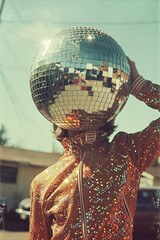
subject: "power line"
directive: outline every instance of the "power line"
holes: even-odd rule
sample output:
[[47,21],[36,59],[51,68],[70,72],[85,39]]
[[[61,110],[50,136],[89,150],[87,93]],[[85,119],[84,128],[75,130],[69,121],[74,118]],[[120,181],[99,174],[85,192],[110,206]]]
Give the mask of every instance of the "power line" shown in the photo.
[[4,5],[5,1],[6,0],[1,0],[0,5],[0,20],[1,18],[1,17]]
[[27,135],[28,133],[28,129],[26,129],[26,121],[33,125],[34,129],[37,130],[38,135],[42,137],[42,133],[41,135],[42,129],[38,130],[38,127],[36,121],[35,123],[32,117],[31,119],[31,115],[26,107],[22,102],[22,101],[17,95],[9,81],[7,79],[6,75],[2,72],[0,72],[1,75],[3,79],[3,81],[2,81],[7,91],[12,104],[14,110],[19,122],[21,127],[22,127],[23,133],[25,130]]
[[27,67],[26,68],[24,67],[20,67],[19,65],[17,66],[10,65],[6,64],[8,65],[4,64],[4,65],[0,63],[1,70],[3,68],[4,69],[8,69],[6,70],[10,69],[18,71],[23,71],[21,72],[28,71],[29,71]]
[[[89,25],[93,24],[100,25],[138,25],[155,24],[159,24],[160,22],[159,20],[151,20],[149,21],[135,21],[137,22],[133,21],[115,22],[103,21],[97,22],[99,21],[93,22],[76,22],[72,23],[74,22],[60,21],[44,21],[44,23],[49,24],[47,23],[61,25],[65,25],[63,24],[70,25]],[[5,23],[14,24],[27,24],[36,23],[36,21],[22,21],[24,22],[18,21],[9,21],[2,19],[1,21]]]
[[24,21],[23,20],[16,7],[13,1],[9,1],[14,11],[17,15],[20,21]]
[[[9,97],[11,101],[13,107],[17,116],[19,121],[20,121],[21,125],[24,125],[23,124],[23,120],[27,117],[26,116],[22,110],[21,107],[21,105],[17,104],[20,102],[18,101],[16,102],[15,100],[17,97],[14,90],[10,84],[9,84],[5,75],[2,71],[1,74],[3,79],[3,83],[9,95]],[[23,128],[23,126],[22,126],[22,130]]]
[[8,26],[6,26],[5,24],[5,30],[7,30],[9,34],[11,34],[18,39],[20,39],[24,42],[22,43],[25,43],[30,46],[31,45],[31,41],[29,41],[22,37],[21,35],[17,34],[17,32],[12,29],[11,26],[6,25]]
[[23,58],[19,59],[19,54],[18,56],[16,51],[15,53],[15,49],[13,49],[9,43],[7,38],[3,39],[5,38],[3,36],[2,39],[4,43],[6,46],[7,50],[9,50],[11,56],[13,56],[17,65],[18,62],[18,66],[22,68],[23,69],[24,68],[22,59]]
[[[114,2],[112,1],[117,2],[126,2],[130,1],[131,2],[135,2],[135,1],[139,2],[141,0],[99,0],[99,2]],[[97,0],[68,0],[68,2],[82,2],[82,1],[89,2],[97,2]],[[51,3],[56,2],[62,1],[67,2],[66,0],[48,0],[44,2],[53,2]],[[28,0],[29,3],[29,1],[34,2],[42,2],[45,0]],[[152,2],[156,2],[160,1],[160,0],[146,0],[144,1]],[[23,1],[21,0],[16,0],[17,2],[19,1]]]

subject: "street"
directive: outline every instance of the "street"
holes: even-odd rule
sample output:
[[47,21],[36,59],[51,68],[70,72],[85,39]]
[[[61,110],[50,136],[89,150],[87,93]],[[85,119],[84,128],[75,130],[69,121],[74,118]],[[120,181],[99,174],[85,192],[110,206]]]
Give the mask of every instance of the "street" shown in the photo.
[[17,232],[9,231],[1,230],[0,233],[0,240],[28,240],[28,232]]
[[0,240],[28,240],[29,224],[29,222],[27,221],[21,220],[18,215],[13,212],[12,212],[5,217],[4,222],[3,221],[1,226],[0,233]]

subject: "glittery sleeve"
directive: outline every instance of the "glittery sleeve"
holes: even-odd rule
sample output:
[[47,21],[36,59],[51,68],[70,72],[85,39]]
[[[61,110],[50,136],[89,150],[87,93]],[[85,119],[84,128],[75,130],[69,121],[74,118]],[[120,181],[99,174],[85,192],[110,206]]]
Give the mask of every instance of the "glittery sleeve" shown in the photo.
[[42,188],[42,184],[38,181],[38,177],[37,177],[32,181],[30,194],[31,202],[30,218],[29,235],[29,240],[41,239],[50,239],[51,237],[50,229],[48,219],[45,217],[43,209],[43,201],[41,196]]
[[152,108],[160,110],[160,86],[149,81],[147,81],[141,76],[139,76],[134,82],[132,85],[131,94],[135,96],[135,97],[141,101],[145,102],[146,104]]
[[[160,153],[160,118],[158,118],[158,119],[150,123],[150,125],[142,131],[134,134],[129,134],[128,133],[126,142],[128,147],[131,159],[135,166],[136,167],[138,168],[141,173],[144,171],[159,157]],[[142,77],[139,77],[132,87],[132,94],[136,96],[136,98],[144,102],[149,106],[155,109],[160,109],[160,97],[159,86],[143,79]]]

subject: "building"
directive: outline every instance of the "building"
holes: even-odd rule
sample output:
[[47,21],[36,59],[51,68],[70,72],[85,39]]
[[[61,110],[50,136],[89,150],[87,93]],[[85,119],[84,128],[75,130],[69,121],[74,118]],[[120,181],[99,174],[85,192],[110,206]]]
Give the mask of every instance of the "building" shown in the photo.
[[1,161],[0,168],[0,194],[1,198],[5,198],[7,202],[7,206],[8,210],[15,209],[20,201],[25,198],[28,198],[30,193],[30,185],[34,177],[42,171],[47,167],[55,163],[59,159],[61,155],[56,153],[48,153],[33,151],[9,147],[0,146],[0,163]]
[[[55,163],[62,155],[55,153],[47,153],[27,150],[9,147],[0,146],[0,159],[1,163],[0,178],[0,184],[1,197],[4,197],[7,201],[8,210],[15,209],[20,201],[25,198],[29,198],[30,189],[30,185],[34,177],[46,168],[51,165]],[[142,174],[141,182],[141,186],[154,186],[152,185],[160,186],[160,175],[159,173],[160,167],[156,165],[147,170],[147,173]]]

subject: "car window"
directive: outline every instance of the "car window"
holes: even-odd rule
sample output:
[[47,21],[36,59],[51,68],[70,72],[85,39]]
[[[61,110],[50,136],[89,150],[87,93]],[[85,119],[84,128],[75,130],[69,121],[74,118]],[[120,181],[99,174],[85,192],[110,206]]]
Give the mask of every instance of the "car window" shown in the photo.
[[159,210],[160,210],[160,189],[157,189],[156,193],[155,191],[156,195],[156,205]]
[[138,191],[137,202],[137,208],[154,209],[156,208],[156,201],[154,191],[140,190]]
[[160,190],[157,189],[156,192],[156,196],[159,202],[160,200]]

